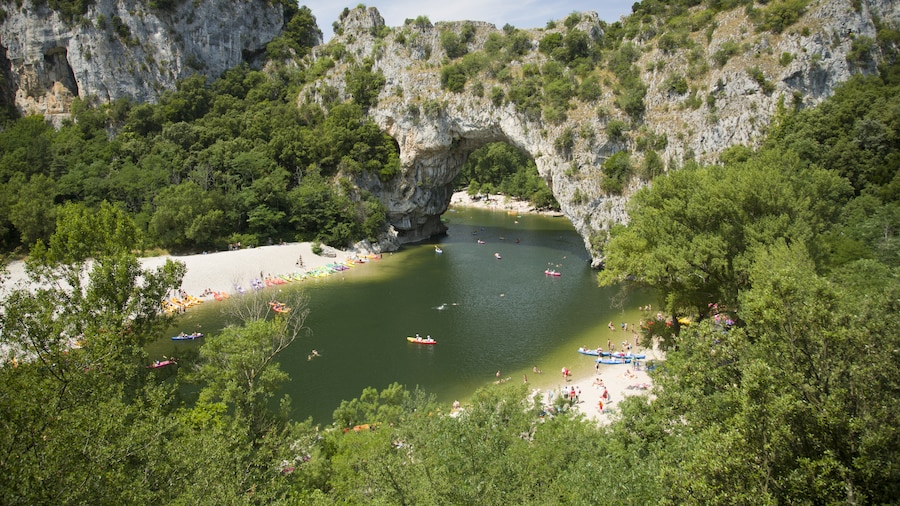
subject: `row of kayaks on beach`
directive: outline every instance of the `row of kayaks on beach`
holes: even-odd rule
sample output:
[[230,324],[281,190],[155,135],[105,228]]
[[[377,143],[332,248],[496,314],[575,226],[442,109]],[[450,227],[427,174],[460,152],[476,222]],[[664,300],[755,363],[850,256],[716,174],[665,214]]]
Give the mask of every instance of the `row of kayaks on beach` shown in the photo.
[[646,358],[646,354],[640,354],[628,352],[611,352],[603,350],[599,348],[595,349],[591,349],[580,347],[577,351],[581,354],[591,356],[599,357],[597,362],[607,364],[616,364],[629,363],[633,360],[642,360]]
[[[370,254],[370,255],[357,256],[349,258],[342,262],[332,262],[320,267],[315,268],[305,271],[266,277],[265,279],[256,278],[250,282],[250,288],[257,291],[264,288],[281,285],[288,283],[306,280],[312,278],[322,278],[336,273],[345,271],[358,265],[381,259],[381,255]],[[236,292],[243,294],[248,291],[241,286],[236,284],[234,286]]]
[[[256,278],[250,281],[250,289],[256,291],[266,288],[304,280],[310,278],[322,278],[338,272],[348,270],[352,267],[372,261],[382,259],[380,254],[370,254],[351,257],[342,262],[333,262],[307,271],[288,274],[274,275],[263,278]],[[205,301],[203,299],[189,295],[181,297],[172,297],[162,302],[162,307],[165,313],[169,315],[182,312]],[[203,293],[212,295],[215,300],[220,301],[230,298],[229,292],[223,291],[210,291]],[[245,294],[248,290],[241,285],[233,284],[236,293]]]

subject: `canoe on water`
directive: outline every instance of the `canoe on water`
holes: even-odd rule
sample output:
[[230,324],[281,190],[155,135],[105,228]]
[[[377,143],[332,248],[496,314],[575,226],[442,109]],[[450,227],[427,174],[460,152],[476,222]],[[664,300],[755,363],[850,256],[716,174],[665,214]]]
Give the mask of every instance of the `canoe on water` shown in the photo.
[[413,343],[427,345],[433,345],[438,343],[432,338],[411,337],[407,336],[407,341]]
[[152,364],[147,366],[147,368],[151,368],[156,369],[176,364],[177,362],[173,360],[169,359],[165,360],[159,361],[156,361]]
[[197,332],[189,334],[186,334],[182,332],[182,333],[171,338],[173,340],[193,340],[204,337],[204,334]]

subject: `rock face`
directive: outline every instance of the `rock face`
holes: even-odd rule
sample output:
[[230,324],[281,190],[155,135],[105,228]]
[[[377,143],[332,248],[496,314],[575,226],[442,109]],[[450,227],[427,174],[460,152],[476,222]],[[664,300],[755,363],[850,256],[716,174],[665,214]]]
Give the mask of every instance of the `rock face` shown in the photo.
[[[596,265],[603,263],[600,247],[612,225],[628,221],[625,206],[630,195],[649,182],[637,171],[624,182],[621,192],[604,185],[604,162],[622,151],[629,153],[631,167],[638,168],[648,157],[663,161],[665,170],[673,170],[688,161],[715,162],[722,150],[737,143],[756,147],[780,105],[811,107],[833,94],[835,86],[857,73],[872,74],[884,58],[878,44],[861,44],[876,40],[876,22],[896,30],[900,21],[900,3],[896,0],[811,0],[800,19],[781,33],[756,32],[744,8],[721,13],[703,29],[687,34],[689,40],[666,46],[655,36],[657,24],[629,36],[641,85],[647,88],[640,111],[625,111],[616,98],[631,91],[601,62],[597,98],[571,99],[563,114],[523,113],[509,98],[514,81],[543,68],[549,57],[538,51],[538,42],[553,32],[563,37],[578,29],[593,45],[603,42],[605,24],[592,11],[545,29],[521,30],[520,46],[527,46],[498,73],[481,72],[458,93],[441,89],[441,70],[461,60],[449,58],[442,46],[442,32],[470,33],[464,44],[469,53],[477,53],[507,33],[488,23],[473,21],[432,24],[423,18],[389,30],[375,8],[357,7],[337,21],[334,43],[343,47],[338,52],[319,45],[311,56],[343,54],[326,76],[301,92],[300,97],[323,97],[335,91],[346,100],[346,71],[367,58],[387,82],[368,115],[396,140],[402,164],[400,175],[385,184],[373,176],[353,176],[357,185],[378,195],[387,206],[391,228],[381,246],[388,248],[428,238],[445,230],[439,219],[450,203],[452,183],[470,153],[489,142],[506,142],[531,154],[544,180],[581,236]],[[95,0],[83,18],[66,22],[53,12],[25,0],[20,7],[5,7],[0,26],[0,63],[11,86],[1,90],[23,113],[66,114],[74,97],[96,97],[105,102],[121,97],[153,102],[178,79],[198,71],[212,77],[263,52],[266,43],[279,34],[284,22],[281,6],[267,1],[180,0],[172,12],[161,13],[136,0]],[[568,75],[580,87],[584,76]],[[502,91],[501,100],[493,100],[496,90]]]
[[[649,143],[671,170],[690,160],[713,163],[722,150],[734,144],[757,146],[780,104],[813,106],[832,94],[835,86],[857,73],[872,74],[883,57],[876,49],[860,57],[850,58],[853,41],[865,37],[875,40],[875,19],[898,26],[898,2],[882,0],[860,2],[857,10],[847,0],[825,0],[811,3],[801,20],[783,33],[755,32],[743,8],[720,14],[713,32],[691,34],[695,49],[661,50],[654,39],[631,41],[640,50],[636,65],[647,88],[644,113],[638,118],[629,117],[615,105],[614,87],[604,86],[599,100],[588,103],[574,100],[564,122],[553,122],[524,115],[510,102],[494,105],[488,95],[493,86],[509,91],[509,84],[483,76],[469,81],[461,94],[441,89],[441,70],[448,60],[440,41],[442,30],[459,33],[465,23],[476,31],[467,48],[470,53],[480,50],[491,33],[504,33],[491,24],[466,22],[427,24],[409,23],[378,39],[375,34],[384,33],[384,21],[374,8],[357,8],[342,19],[337,39],[355,59],[371,58],[388,81],[369,115],[396,140],[401,156],[402,174],[386,185],[373,178],[360,178],[357,183],[381,196],[388,208],[396,243],[419,241],[444,230],[439,219],[450,203],[451,183],[470,153],[489,142],[507,142],[529,153],[569,219],[582,236],[596,266],[603,262],[596,240],[604,238],[611,225],[628,221],[624,206],[629,196],[648,182],[633,176],[620,194],[601,190],[602,163],[618,151],[629,150],[633,167],[640,164]],[[523,65],[546,63],[546,57],[537,50],[537,42],[553,30],[565,34],[566,26],[547,30],[527,30],[533,50],[508,65],[513,75],[521,75]],[[585,13],[576,27],[598,41],[604,34],[596,13]],[[346,65],[337,65],[325,83],[342,91]],[[688,91],[681,93],[672,90],[672,76],[690,76]],[[730,45],[735,53],[721,65],[713,59],[717,50]],[[608,127],[614,119],[629,125],[625,135],[611,135]],[[557,142],[564,135],[571,136],[571,144]],[[697,54],[705,70],[697,72]]]
[[47,7],[46,2],[24,1],[20,7],[5,6],[6,16],[0,24],[0,61],[7,64],[9,86],[7,90],[21,113],[52,115],[67,114],[74,97],[95,97],[104,102],[126,97],[142,102],[154,102],[163,91],[174,89],[176,80],[198,72],[215,78],[226,70],[262,54],[266,44],[281,32],[284,23],[282,6],[263,0],[228,2],[205,0],[181,2],[171,12],[152,9],[140,0],[95,0],[82,18],[68,21]]

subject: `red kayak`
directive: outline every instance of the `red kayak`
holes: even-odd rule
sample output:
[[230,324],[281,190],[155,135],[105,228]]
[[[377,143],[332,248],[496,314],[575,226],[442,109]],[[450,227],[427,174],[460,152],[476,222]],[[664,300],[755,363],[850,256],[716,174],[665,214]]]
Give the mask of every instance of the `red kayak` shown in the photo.
[[152,364],[147,366],[147,368],[151,368],[156,369],[164,367],[171,365],[177,364],[177,362],[173,360],[165,360],[161,361],[156,361]]

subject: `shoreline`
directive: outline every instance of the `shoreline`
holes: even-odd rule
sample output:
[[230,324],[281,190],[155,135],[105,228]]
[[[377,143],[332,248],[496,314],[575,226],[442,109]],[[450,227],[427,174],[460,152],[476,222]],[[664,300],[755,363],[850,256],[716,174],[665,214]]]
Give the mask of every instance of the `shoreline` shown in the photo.
[[470,196],[464,189],[453,193],[450,202],[450,206],[473,207],[489,210],[502,211],[520,213],[538,214],[548,216],[560,217],[564,216],[560,211],[541,210],[534,208],[528,200],[521,200],[511,197],[498,194],[489,195],[485,197],[481,196],[475,197]]
[[[573,403],[569,408],[602,426],[610,423],[618,413],[617,406],[624,398],[639,395],[649,395],[653,382],[646,369],[647,362],[652,361],[658,364],[665,360],[665,354],[659,349],[646,349],[638,347],[633,352],[647,355],[645,359],[640,359],[638,369],[631,364],[596,364],[594,357],[579,354],[571,360],[574,366],[566,368],[571,372],[566,381],[561,370],[543,371],[538,374],[524,373],[527,383],[531,387],[529,396],[539,395],[544,408],[552,407],[564,388],[568,390],[574,387],[579,394],[577,403]],[[604,388],[608,393],[608,399],[602,399]],[[603,409],[601,412],[598,403],[603,400]]]
[[[186,270],[180,289],[194,297],[205,299],[212,297],[210,292],[224,292],[231,295],[237,293],[235,286],[240,286],[246,291],[252,291],[251,281],[272,276],[286,275],[301,272],[308,272],[324,268],[329,264],[345,262],[349,259],[364,254],[351,250],[346,251],[325,247],[325,251],[336,256],[332,257],[316,255],[312,251],[313,242],[294,243],[185,255],[163,255],[151,257],[142,257],[138,259],[143,269],[155,269],[161,267],[168,259],[184,262]],[[10,289],[20,286],[28,281],[24,261],[13,261],[7,267],[9,274],[7,278],[0,286],[0,295],[6,295]],[[298,264],[302,257],[303,267]]]
[[[236,293],[236,285],[248,291],[252,280],[325,268],[328,264],[345,262],[350,258],[370,253],[349,249],[345,250],[324,246],[324,250],[333,256],[322,256],[312,253],[312,242],[293,242],[233,250],[208,252],[186,255],[164,255],[138,258],[143,269],[154,269],[160,267],[169,259],[184,262],[186,270],[180,289],[193,297],[208,298],[210,292]],[[497,210],[554,215],[559,213],[535,210],[529,202],[496,195],[485,198],[472,198],[464,190],[453,193],[450,205]],[[0,295],[6,295],[9,289],[28,281],[23,260],[17,260],[6,265],[10,275],[0,284]],[[302,258],[302,266],[297,262]]]

